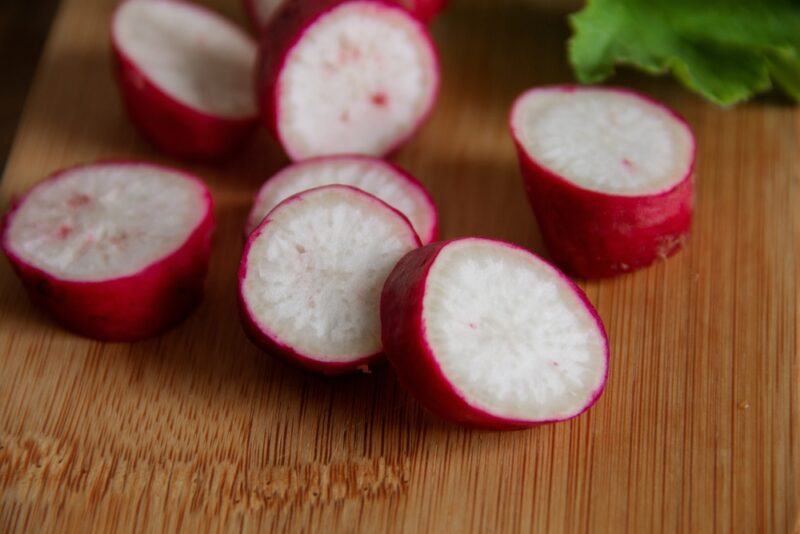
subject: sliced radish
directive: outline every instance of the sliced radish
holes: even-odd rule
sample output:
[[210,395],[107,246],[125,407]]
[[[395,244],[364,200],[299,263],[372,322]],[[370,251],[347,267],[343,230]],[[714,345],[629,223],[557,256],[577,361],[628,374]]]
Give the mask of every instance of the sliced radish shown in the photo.
[[[278,10],[287,3],[287,0],[244,0],[245,8],[255,28],[260,32],[265,30]],[[447,0],[395,0],[400,4],[410,11],[413,15],[424,22],[430,21],[441,11],[447,6]]]
[[226,157],[243,144],[259,120],[254,86],[257,45],[246,33],[215,13],[196,5],[176,0],[126,0],[117,9],[113,17],[111,34],[119,86],[130,117],[135,126],[158,148],[168,154],[184,158],[210,160]]
[[384,287],[381,305],[383,347],[402,384],[427,408],[445,419],[471,426],[499,429],[521,428],[573,418],[588,409],[601,395],[607,378],[608,346],[603,324],[581,290],[557,270],[529,252],[510,244],[484,239],[469,238],[425,246],[406,255],[393,270]]
[[434,45],[424,26],[400,6],[380,0],[298,0],[280,11],[280,17],[265,35],[262,43],[259,73],[260,102],[264,118],[293,161],[322,155],[345,154],[385,155],[397,148],[415,132],[432,110],[439,87],[439,65]]
[[248,235],[258,226],[263,219],[274,207],[287,198],[302,191],[326,185],[339,184],[355,187],[375,196],[401,212],[409,219],[424,245],[435,240],[438,228],[437,212],[431,196],[418,181],[400,168],[379,159],[362,156],[330,156],[308,160],[289,166],[268,180],[262,187],[257,196],[249,217],[246,230]]
[[691,130],[682,118],[661,104],[625,89],[559,86],[531,89],[515,102],[511,116],[511,130],[517,146],[527,192],[546,244],[555,261],[570,273],[583,277],[606,277],[643,267],[660,258],[666,258],[679,250],[689,235],[692,217],[695,144]]
[[418,237],[404,216],[375,197],[349,186],[331,185],[300,193],[280,203],[251,235],[246,246],[239,273],[239,298],[245,329],[257,345],[306,368],[328,374],[339,374],[362,368],[375,360],[381,353],[379,312],[380,291],[389,272],[404,254],[420,245]]
[[117,341],[130,341],[153,336],[181,321],[201,301],[210,252],[210,242],[214,227],[213,204],[209,191],[199,180],[182,172],[150,164],[109,162],[81,166],[62,171],[39,183],[17,203],[3,220],[2,247],[33,300],[67,328],[92,338]]

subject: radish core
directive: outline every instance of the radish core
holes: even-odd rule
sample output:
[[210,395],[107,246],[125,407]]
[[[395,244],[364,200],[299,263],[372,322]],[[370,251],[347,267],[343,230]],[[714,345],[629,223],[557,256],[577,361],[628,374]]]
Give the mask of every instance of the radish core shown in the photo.
[[130,164],[111,164],[80,168],[35,187],[16,211],[8,230],[7,244],[21,260],[59,278],[80,281],[100,281],[132,275],[172,253],[186,241],[207,213],[207,197],[201,186],[182,174],[154,166]]
[[529,253],[513,247],[482,240],[467,239],[447,245],[437,257],[427,278],[423,307],[423,321],[427,341],[444,376],[469,404],[500,418],[543,421],[564,419],[578,414],[588,406],[604,383],[606,370],[605,340],[595,318],[570,284],[554,269]]
[[302,193],[280,204],[251,238],[246,260],[246,273],[242,288],[248,311],[256,324],[276,341],[309,358],[322,362],[337,363],[360,359],[381,352],[379,303],[382,286],[392,268],[405,253],[417,247],[418,242],[409,224],[400,214],[370,195],[348,187],[329,186]]
[[382,155],[394,147],[398,140],[411,134],[434,100],[437,83],[437,62],[431,45],[421,25],[403,10],[379,3],[353,1],[325,13],[309,28],[287,57],[277,90],[281,135],[294,160],[319,155],[345,153]]
[[656,193],[667,190],[685,178],[692,162],[693,140],[688,127],[665,108],[637,95],[620,90],[592,89],[566,90],[562,88],[532,90],[520,99],[513,112],[512,125],[518,139],[530,156],[543,167],[583,188],[606,193],[632,196]]
[[220,17],[188,4],[166,0],[128,0],[121,5],[114,20],[113,30],[117,46],[132,60],[155,85],[185,105],[213,115],[229,118],[249,118],[257,113],[254,76],[257,48],[246,34]]

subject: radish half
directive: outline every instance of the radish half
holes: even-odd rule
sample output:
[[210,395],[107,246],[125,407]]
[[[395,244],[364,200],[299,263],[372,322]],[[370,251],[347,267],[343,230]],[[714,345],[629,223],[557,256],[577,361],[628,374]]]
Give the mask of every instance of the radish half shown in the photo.
[[426,408],[443,418],[470,426],[498,429],[522,428],[573,418],[588,409],[600,397],[606,382],[609,355],[606,334],[598,315],[581,290],[556,269],[529,252],[510,244],[484,239],[469,238],[429,245],[406,255],[393,270],[383,289],[381,307],[382,337],[385,352],[403,384]]
[[511,131],[517,146],[526,189],[547,247],[556,263],[572,274],[589,278],[610,276],[646,266],[679,250],[688,237],[692,221],[695,144],[691,130],[683,119],[663,105],[625,89],[558,86],[533,89],[522,95],[515,103],[511,115]]
[[375,196],[404,214],[409,220],[423,243],[427,244],[435,240],[438,229],[438,219],[435,204],[427,191],[417,180],[401,169],[382,160],[363,156],[329,156],[304,161],[287,167],[268,180],[259,191],[248,219],[246,231],[248,235],[258,226],[266,215],[278,204],[287,198],[302,191],[326,185],[339,184],[355,187]]
[[270,352],[308,369],[328,374],[340,374],[369,366],[381,353],[379,310],[381,288],[389,272],[403,255],[420,245],[418,237],[408,221],[402,214],[373,196],[349,186],[331,185],[300,193],[280,203],[251,235],[246,245],[239,273],[239,299],[245,330],[257,345]]
[[66,327],[85,336],[103,340],[132,341],[156,335],[184,319],[202,298],[204,281],[208,266],[214,222],[212,200],[209,192],[200,180],[179,171],[143,163],[106,162],[81,166],[62,171],[41,182],[16,203],[3,221],[2,247],[33,301]]
[[246,33],[215,13],[196,5],[176,0],[126,0],[117,9],[113,17],[111,34],[118,82],[129,116],[134,124],[157,148],[170,155],[188,159],[213,160],[226,157],[243,144],[259,122],[255,90],[256,44]]
[[[260,32],[265,30],[278,10],[287,3],[287,0],[243,0],[247,12],[255,28]],[[411,13],[423,22],[427,22],[431,20],[441,11],[447,6],[447,0],[395,0],[401,5],[408,9]]]
[[263,116],[291,159],[296,161],[322,155],[345,154],[386,155],[410,138],[432,110],[439,87],[439,67],[435,47],[425,27],[405,10],[396,4],[382,0],[298,0],[283,8],[262,41],[259,72],[259,97]]

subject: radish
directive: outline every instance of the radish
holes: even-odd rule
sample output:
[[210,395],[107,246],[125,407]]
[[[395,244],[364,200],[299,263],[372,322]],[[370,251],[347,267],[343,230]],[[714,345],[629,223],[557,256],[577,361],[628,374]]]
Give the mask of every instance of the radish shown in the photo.
[[69,329],[91,338],[114,341],[133,341],[158,334],[184,319],[201,300],[210,251],[210,242],[214,227],[213,204],[209,191],[198,179],[176,170],[144,163],[122,162],[103,162],[64,170],[39,183],[14,205],[3,221],[2,247],[33,301]]
[[435,47],[425,27],[400,6],[381,0],[297,0],[283,8],[262,41],[258,85],[262,114],[290,158],[296,161],[322,155],[345,154],[385,155],[396,149],[412,135],[430,114],[438,92],[439,68]]
[[646,266],[679,250],[688,237],[692,220],[695,144],[691,130],[683,119],[663,105],[626,89],[557,86],[533,89],[523,94],[515,103],[511,115],[511,130],[518,149],[526,190],[548,249],[556,263],[572,274],[585,278],[607,277]]
[[256,344],[266,350],[308,369],[333,375],[365,368],[381,354],[379,311],[380,291],[390,270],[404,254],[420,245],[418,237],[404,216],[380,200],[360,190],[345,185],[329,185],[297,194],[278,205],[251,235],[246,245],[239,273],[239,299],[245,330]]
[[[286,4],[288,0],[244,0],[245,8],[254,26],[259,32],[263,32],[270,22],[272,18],[282,6]],[[431,20],[441,11],[446,7],[447,0],[396,0],[399,4],[404,6],[414,15],[422,21],[427,22]]]
[[608,342],[598,315],[581,290],[556,269],[529,252],[510,244],[486,239],[468,238],[425,246],[406,255],[392,271],[383,289],[381,307],[382,338],[385,352],[403,384],[426,408],[445,419],[470,426],[497,429],[525,428],[539,424],[566,420],[582,413],[594,404],[604,389],[608,365]]
[[168,154],[183,158],[202,160],[214,160],[226,157],[243,144],[259,121],[254,87],[257,46],[247,34],[220,16],[202,7],[177,0],[126,0],[117,9],[113,17],[111,34],[118,84],[129,115],[135,126],[159,149]]
[[338,184],[353,186],[375,196],[400,211],[409,219],[424,245],[436,239],[438,224],[437,212],[433,200],[425,189],[417,180],[401,169],[382,160],[363,156],[329,156],[309,160],[289,166],[268,180],[262,187],[257,196],[247,223],[247,234],[251,233],[271,210],[282,201],[299,192],[325,185]]

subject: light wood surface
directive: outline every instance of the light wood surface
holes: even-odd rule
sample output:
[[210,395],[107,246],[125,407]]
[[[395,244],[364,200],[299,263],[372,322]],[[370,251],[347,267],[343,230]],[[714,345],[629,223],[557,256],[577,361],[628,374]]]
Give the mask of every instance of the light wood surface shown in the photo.
[[[218,207],[219,225],[206,300],[186,323],[162,338],[131,345],[98,343],[67,334],[31,307],[5,260],[0,261],[0,532],[296,531],[387,532],[786,532],[793,529],[797,512],[798,434],[797,355],[799,111],[769,98],[726,111],[707,104],[669,82],[624,74],[616,80],[664,100],[686,116],[698,136],[697,219],[689,249],[670,260],[633,275],[583,285],[608,327],[612,346],[611,378],[603,399],[586,415],[565,424],[512,433],[468,432],[427,416],[399,387],[390,370],[329,381],[288,368],[256,350],[243,335],[235,310],[235,272],[242,246],[240,234],[253,191],[285,161],[263,132],[240,157],[220,167],[190,167],[211,184]],[[502,238],[544,252],[524,196],[505,120],[512,98],[528,86],[571,80],[563,45],[567,31],[562,19],[528,8],[486,3],[481,6],[458,5],[433,26],[444,66],[444,86],[437,112],[426,128],[396,159],[429,186],[441,209],[444,237],[478,234]],[[100,158],[141,158],[177,164],[158,155],[127,124],[112,82],[106,37],[110,0],[64,0],[24,113],[3,182],[0,205],[59,167]],[[238,2],[218,0],[223,12],[240,18]]]

